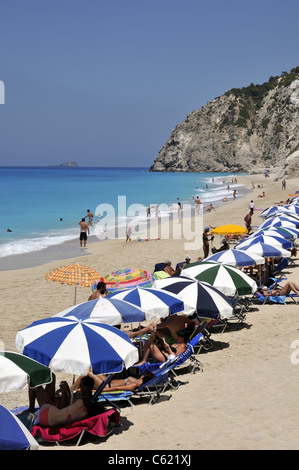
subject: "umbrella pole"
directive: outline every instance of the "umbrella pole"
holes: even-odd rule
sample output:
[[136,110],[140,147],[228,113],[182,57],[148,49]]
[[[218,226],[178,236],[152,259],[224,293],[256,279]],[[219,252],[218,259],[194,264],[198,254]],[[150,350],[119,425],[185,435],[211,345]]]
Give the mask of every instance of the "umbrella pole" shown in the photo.
[[140,357],[142,357],[142,347],[141,332],[141,326],[139,321],[139,349]]
[[262,274],[262,270],[261,265],[258,266],[259,276],[259,283],[261,288],[262,282],[262,278],[261,280]]
[[71,394],[70,404],[72,405],[73,401],[74,387],[75,379],[75,375],[73,375],[73,379],[72,383]]
[[76,293],[77,287],[75,284],[75,288],[74,301],[74,306],[76,303]]

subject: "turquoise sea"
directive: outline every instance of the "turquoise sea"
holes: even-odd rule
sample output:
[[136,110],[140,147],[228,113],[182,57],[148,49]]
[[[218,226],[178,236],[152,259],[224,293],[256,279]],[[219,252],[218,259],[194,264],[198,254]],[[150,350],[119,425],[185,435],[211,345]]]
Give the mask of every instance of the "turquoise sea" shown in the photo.
[[[178,200],[183,204],[192,203],[197,194],[205,206],[212,202],[214,206],[222,202],[223,197],[232,198],[232,189],[242,190],[241,185],[233,183],[235,175],[219,173],[150,173],[147,168],[93,168],[39,167],[0,167],[0,186],[1,190],[0,209],[1,216],[0,229],[0,258],[36,252],[78,238],[79,230],[78,222],[87,214],[89,208],[93,214],[97,214],[96,207],[101,204],[109,205],[114,208],[118,225],[126,225],[130,220],[122,215],[118,218],[119,197],[122,196],[122,201],[127,209],[133,204],[140,204],[139,218],[146,220],[146,206],[161,205],[160,217],[164,216]],[[106,224],[108,228],[111,221],[106,213],[102,213],[101,217],[106,217]],[[95,215],[94,224],[100,219]],[[226,189],[229,183],[230,190]]]

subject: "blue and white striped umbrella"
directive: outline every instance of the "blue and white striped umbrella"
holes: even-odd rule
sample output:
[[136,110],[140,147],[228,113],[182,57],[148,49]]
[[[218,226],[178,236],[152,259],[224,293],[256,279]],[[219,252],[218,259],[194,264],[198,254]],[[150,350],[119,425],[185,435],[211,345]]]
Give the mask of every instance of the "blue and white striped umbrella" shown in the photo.
[[250,255],[255,254],[266,257],[267,258],[278,257],[276,258],[285,257],[289,257],[291,256],[291,252],[287,250],[286,250],[282,247],[267,244],[260,242],[256,242],[258,243],[252,243],[252,244],[245,247],[240,247],[236,248]]
[[[266,219],[268,219],[275,216],[280,217],[280,216],[285,217],[289,217],[294,218],[297,220],[299,220],[299,214],[294,210],[288,209],[284,206],[272,213],[267,215]],[[294,208],[295,209],[295,206],[293,206]]]
[[140,322],[145,320],[145,311],[139,307],[121,299],[100,297],[100,298],[81,303],[64,310],[53,316],[54,317],[62,317],[66,318],[70,317],[74,317],[78,320],[87,320],[87,319],[115,326],[124,323]]
[[94,374],[102,374],[120,372],[124,367],[128,368],[138,361],[138,350],[132,343],[127,334],[112,326],[87,320],[80,321],[73,317],[63,318],[51,317],[46,319],[35,321],[29,326],[18,332],[16,338],[16,346],[23,354],[36,360],[47,366],[51,367],[53,371],[68,373],[75,375],[86,375],[91,367]]
[[262,243],[268,245],[272,245],[276,247],[282,247],[286,249],[292,248],[292,243],[288,240],[278,235],[278,234],[274,235],[270,235],[270,236],[264,233],[265,234],[260,234],[255,236],[251,236],[235,246],[236,249],[245,249],[250,246],[257,243]]
[[228,318],[232,316],[233,310],[229,298],[206,282],[202,282],[179,275],[181,276],[166,278],[154,281],[153,287],[160,289],[169,293],[176,294],[183,300],[185,305],[188,304],[196,311],[199,317],[215,319],[219,317],[222,319]]
[[141,309],[145,311],[146,317],[145,319],[150,321],[156,318],[162,317],[181,312],[182,313],[190,314],[194,312],[194,309],[190,309],[187,305],[185,309],[184,303],[177,295],[164,292],[161,289],[151,288],[134,287],[134,288],[123,290],[113,295],[110,299],[120,299],[125,300],[140,307]]
[[298,238],[299,234],[299,229],[297,229],[292,227],[282,228],[284,227],[270,226],[258,230],[250,236],[252,237],[256,237],[261,235],[272,236],[279,236],[289,240]]
[[282,208],[284,206],[280,206],[276,205],[277,206],[272,206],[268,207],[260,212],[258,215],[258,217],[261,217],[266,218],[276,213],[276,211]]
[[289,227],[293,227],[299,229],[299,221],[297,218],[289,216],[274,216],[276,217],[271,217],[261,224],[259,228],[272,227],[276,226],[279,227],[285,227],[285,228]]
[[245,253],[241,250],[233,249],[229,249],[224,251],[214,254],[205,259],[205,261],[217,261],[225,264],[237,266],[238,267],[253,266],[256,264],[264,264],[266,260],[262,257],[254,254],[248,255],[250,254]]
[[39,445],[29,431],[17,416],[7,409],[4,406],[0,405],[0,450],[39,450]]
[[279,212],[284,213],[284,212],[296,215],[297,216],[299,216],[299,204],[291,203],[293,204],[288,204],[284,206],[283,206],[276,212]]

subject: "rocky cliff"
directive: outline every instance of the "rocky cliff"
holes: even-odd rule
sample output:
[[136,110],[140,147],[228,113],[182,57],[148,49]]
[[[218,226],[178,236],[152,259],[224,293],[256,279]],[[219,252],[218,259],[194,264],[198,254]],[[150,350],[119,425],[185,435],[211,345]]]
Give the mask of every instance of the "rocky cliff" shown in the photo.
[[239,89],[232,89],[221,96],[209,102],[198,110],[191,112],[184,121],[177,126],[159,152],[149,171],[178,171],[201,172],[216,171],[227,172],[257,172],[269,168],[279,169],[284,167],[286,158],[299,148],[299,66],[289,72],[283,72],[281,76],[270,77],[269,81],[261,85],[252,84],[248,87]]

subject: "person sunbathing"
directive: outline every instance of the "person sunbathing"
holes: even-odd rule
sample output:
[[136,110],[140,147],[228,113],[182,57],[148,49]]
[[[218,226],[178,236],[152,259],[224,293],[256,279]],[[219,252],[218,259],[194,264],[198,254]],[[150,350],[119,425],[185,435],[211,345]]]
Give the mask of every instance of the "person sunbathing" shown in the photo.
[[280,289],[268,289],[265,287],[260,289],[260,292],[265,296],[283,296],[288,295],[292,292],[293,292],[298,295],[299,295],[299,286],[293,282],[289,281]]
[[130,339],[133,339],[137,337],[137,338],[147,334],[151,334],[154,330],[155,326],[154,322],[153,322],[146,326],[140,326],[140,328],[136,328],[132,330],[126,331],[125,331],[128,335]]
[[167,260],[165,262],[166,266],[164,267],[164,271],[170,276],[179,276],[183,268],[179,267],[175,270],[174,269],[171,265],[171,261]]
[[186,351],[186,343],[187,339],[185,330],[180,330],[176,332],[177,342],[170,345],[166,342],[165,338],[159,338],[155,340],[153,338],[149,338],[145,343],[144,351],[143,355],[142,360],[133,366],[139,366],[147,362],[150,357],[157,362],[165,362],[172,357],[176,356]]
[[212,210],[216,211],[216,210],[212,204],[208,204],[210,205],[205,208],[206,210],[206,212],[211,212]]
[[[133,391],[138,388],[142,385],[146,383],[154,377],[154,374],[148,372],[140,376],[140,378],[136,378],[132,376],[130,376],[124,379],[112,379],[108,385],[103,388],[102,392],[125,391]],[[96,389],[105,381],[107,377],[101,374],[93,374],[90,370],[87,375],[92,378],[94,382],[94,389]]]
[[188,327],[189,334],[191,334],[190,330],[194,330],[196,324],[194,320],[193,321],[193,316],[189,317],[184,315],[173,314],[161,319],[161,321],[157,324],[153,331],[152,338],[153,341],[157,339],[157,337],[166,337],[168,342],[177,342],[177,331],[183,330]]
[[[82,420],[95,414],[98,414],[104,410],[103,406],[98,406],[96,413],[90,411],[95,408],[91,402],[93,387],[94,389],[94,380],[90,377],[86,376],[81,378],[80,383],[80,393],[75,398],[73,403],[61,408],[59,406],[54,397],[54,402],[53,400],[53,394],[49,393],[49,388],[47,389],[41,386],[31,389],[31,399],[33,392],[40,407],[38,414],[38,424],[44,427],[48,427],[60,425],[70,424],[76,421]],[[52,393],[53,391],[53,383],[52,385]]]

